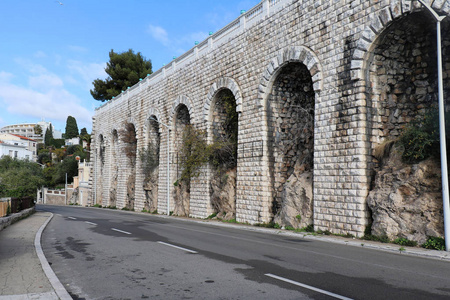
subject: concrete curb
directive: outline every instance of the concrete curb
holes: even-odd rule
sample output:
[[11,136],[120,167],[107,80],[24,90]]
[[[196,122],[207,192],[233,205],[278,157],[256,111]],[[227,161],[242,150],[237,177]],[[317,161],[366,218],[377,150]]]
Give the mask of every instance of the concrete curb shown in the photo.
[[41,263],[43,270],[51,284],[56,293],[61,300],[71,300],[73,299],[69,294],[60,281],[54,272],[51,268],[43,252],[41,245],[41,240],[42,234],[47,225],[53,217],[52,213],[47,220],[40,228],[37,233],[35,237],[35,241],[34,242],[37,255]]
[[20,220],[23,218],[27,217],[35,212],[35,207],[32,207],[6,217],[1,217],[0,220],[0,231],[11,225]]

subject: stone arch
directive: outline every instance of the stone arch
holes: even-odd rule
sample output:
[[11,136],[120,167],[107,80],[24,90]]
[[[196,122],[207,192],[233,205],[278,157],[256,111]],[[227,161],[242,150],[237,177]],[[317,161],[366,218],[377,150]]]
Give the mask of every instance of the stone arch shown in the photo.
[[[152,116],[158,121],[162,120],[161,119],[161,116],[160,111],[156,108],[152,108],[154,107],[150,108],[146,116],[143,128],[143,134],[144,132],[143,140],[145,141],[145,145],[146,145],[150,142],[149,141],[148,133],[150,129],[149,124],[150,126],[150,122],[149,121]],[[159,133],[161,133],[162,129],[160,125],[159,128]]]
[[[365,88],[364,98],[367,104],[367,138],[368,152],[372,159],[367,164],[372,176],[367,203],[371,218],[371,232],[376,235],[386,235],[393,240],[400,237],[423,243],[430,231],[437,236],[442,235],[443,218],[439,208],[442,202],[440,195],[440,171],[439,164],[432,160],[419,162],[416,168],[402,162],[399,152],[390,149],[402,132],[416,117],[426,114],[428,109],[437,104],[437,70],[435,21],[426,9],[419,5],[407,8],[397,5],[398,10],[394,10],[392,5],[383,10],[365,31],[359,41],[352,60],[352,78]],[[447,17],[442,23],[442,43],[444,74],[449,72],[450,58],[450,21]],[[435,178],[435,181],[421,181],[417,185],[413,180],[418,176],[417,169],[423,170],[423,178]],[[444,79],[444,94],[450,95],[450,79],[447,75]],[[394,187],[399,183],[400,177],[402,186],[414,186],[414,189],[398,190]],[[396,201],[386,204],[387,195]],[[443,6],[434,8],[448,14],[449,10],[441,10]],[[444,1],[434,1],[434,5],[440,6]],[[374,154],[381,151],[383,155],[377,155],[377,160]],[[426,201],[427,208],[420,207]],[[427,210],[428,215],[420,214]],[[450,1],[446,1],[448,6],[450,10]],[[425,195],[435,195],[429,198]]]
[[[357,42],[355,51],[354,51],[351,62],[351,80],[366,80],[367,58],[374,47],[376,41],[382,33],[394,20],[413,12],[422,11],[429,13],[419,2],[400,0],[391,1],[390,5],[372,15],[369,19],[373,21],[363,30],[361,36]],[[441,13],[450,14],[450,0],[445,1],[434,1],[431,7]]]
[[[318,63],[313,63],[314,59],[312,56],[307,60],[308,52],[299,50],[306,58],[286,61],[273,70],[272,75],[269,79],[266,99],[264,105],[267,117],[267,151],[272,197],[272,211],[275,222],[283,226],[291,226],[295,228],[302,228],[313,225],[313,191],[314,147],[314,127],[316,96],[317,89],[320,85],[319,81],[314,81],[313,77],[318,74]],[[287,54],[282,57],[290,57],[294,54]],[[316,73],[312,75],[310,66]]]
[[97,167],[96,176],[96,186],[97,190],[96,195],[96,204],[102,204],[103,200],[103,195],[104,177],[100,175],[103,174],[106,167],[105,163],[106,161],[106,138],[104,133],[103,132],[98,134],[98,138],[97,142],[98,148],[98,155],[99,161],[98,159],[97,164],[96,169]]
[[157,210],[158,202],[158,195],[159,187],[158,189],[160,155],[161,139],[161,133],[162,129],[159,122],[160,118],[160,114],[158,109],[151,108],[148,112],[144,126],[144,140],[146,141],[141,156],[142,169],[144,178],[142,187],[144,191],[144,209],[150,212]]
[[237,163],[238,133],[240,114],[242,105],[242,101],[235,98],[241,94],[236,91],[236,86],[230,84],[230,87],[235,89],[234,91],[225,86],[217,86],[211,96],[208,100],[209,111],[205,118],[207,126],[207,137],[209,143],[214,143],[221,146],[216,148],[214,155],[214,163],[208,163],[208,184],[210,200],[210,205],[217,218],[228,220],[235,218],[236,214]]
[[111,155],[110,153],[111,160],[110,164],[111,170],[111,174],[109,196],[109,207],[117,207],[117,190],[118,186],[119,168],[119,161],[120,149],[119,134],[117,129],[111,129],[111,140],[110,144],[111,150]]
[[177,104],[172,111],[174,113],[170,116],[172,129],[171,140],[171,144],[173,156],[170,159],[175,169],[176,183],[174,187],[174,197],[175,195],[173,210],[173,215],[184,216],[189,216],[190,212],[190,188],[191,182],[190,178],[184,178],[184,180],[180,180],[183,170],[180,162],[184,158],[178,155],[182,148],[184,130],[191,125],[192,115],[191,117],[192,105],[190,110],[188,106],[186,105],[191,103],[185,97],[184,101],[177,102]]
[[279,51],[277,56],[271,60],[261,78],[258,90],[258,105],[261,107],[266,107],[268,97],[271,91],[274,82],[283,66],[284,66],[290,62],[298,62],[304,64],[310,72],[313,84],[313,88],[315,92],[320,92],[323,87],[323,76],[322,67],[319,59],[315,53],[310,49],[304,46],[291,46]]
[[121,147],[121,151],[124,155],[125,169],[121,171],[123,171],[124,176],[126,179],[126,196],[124,206],[128,209],[133,210],[135,203],[136,179],[137,152],[138,138],[138,128],[137,128],[133,118],[129,117],[122,125],[122,129],[119,130],[119,138]]
[[180,108],[180,105],[185,105],[189,113],[190,118],[190,122],[192,122],[194,117],[194,106],[192,102],[188,97],[184,95],[179,95],[181,96],[178,96],[174,103],[173,103],[169,118],[169,124],[167,125],[173,124],[173,118],[176,113]]
[[204,121],[209,124],[210,113],[211,109],[210,110],[212,100],[213,100],[219,91],[225,89],[229,89],[233,94],[236,100],[236,110],[238,113],[242,113],[242,94],[239,86],[236,81],[231,78],[225,77],[219,79],[213,83],[209,90],[205,103],[203,107],[203,111]]

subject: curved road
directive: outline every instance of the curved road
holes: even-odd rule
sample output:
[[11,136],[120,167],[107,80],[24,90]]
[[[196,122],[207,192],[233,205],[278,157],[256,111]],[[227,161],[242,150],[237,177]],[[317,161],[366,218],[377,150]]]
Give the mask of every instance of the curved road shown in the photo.
[[38,206],[38,210],[54,212],[54,217],[44,232],[42,242],[44,252],[55,273],[74,299],[450,299],[450,263],[446,262],[378,251],[258,231],[243,230],[232,226],[215,226],[210,223],[104,209],[51,206]]

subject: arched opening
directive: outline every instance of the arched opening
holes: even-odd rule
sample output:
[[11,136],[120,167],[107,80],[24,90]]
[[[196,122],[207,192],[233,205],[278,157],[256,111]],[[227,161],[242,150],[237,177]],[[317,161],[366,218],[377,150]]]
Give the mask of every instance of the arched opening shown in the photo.
[[237,169],[238,120],[238,114],[236,110],[236,99],[232,92],[228,89],[221,89],[215,96],[212,102],[211,119],[211,130],[212,140],[214,147],[213,161],[211,162],[212,174],[210,185],[210,194],[211,204],[216,214],[217,218],[229,220],[234,219],[236,214],[236,191]]
[[109,194],[110,196],[109,203],[109,207],[111,208],[115,208],[117,204],[117,194],[118,178],[119,172],[118,161],[117,156],[119,152],[119,141],[118,134],[117,130],[113,130],[112,134],[111,145],[111,181]]
[[121,139],[123,146],[123,150],[128,162],[127,174],[126,189],[127,190],[126,197],[125,208],[130,210],[134,210],[135,194],[136,172],[137,141],[136,130],[134,124],[129,122],[126,122],[123,129],[120,131]]
[[153,115],[148,119],[147,130],[148,143],[140,154],[141,164],[144,176],[143,187],[145,194],[144,209],[149,212],[155,212],[157,209],[158,189],[159,169],[160,138],[160,127],[156,117]]
[[[436,22],[427,12],[423,11],[408,15],[393,22],[376,40],[368,56],[366,85],[368,92],[368,118],[371,131],[371,151],[375,158],[370,167],[373,171],[373,178],[367,202],[372,216],[372,235],[386,236],[390,239],[405,238],[423,243],[428,236],[443,236],[443,224],[441,186],[441,174],[439,158],[437,105],[438,101],[437,76]],[[446,19],[442,24],[442,35],[444,78],[444,100],[448,98],[450,90],[450,22]],[[436,129],[434,133],[427,132],[430,125]],[[411,138],[407,137],[408,132],[412,132]],[[434,145],[427,149],[426,144]],[[415,145],[413,150],[409,145]],[[437,150],[433,155],[432,150]]]
[[103,178],[101,175],[104,173],[105,169],[106,149],[105,140],[103,134],[99,134],[99,146],[98,150],[99,164],[99,168],[97,174],[97,191],[96,204],[102,204],[103,194]]
[[186,142],[186,137],[191,133],[190,116],[189,110],[186,105],[180,104],[176,110],[173,127],[174,139],[174,156],[172,161],[175,163],[177,180],[174,185],[175,187],[175,201],[173,210],[173,214],[179,216],[189,216],[190,206],[190,184],[191,178],[188,176],[183,176],[184,167],[183,167],[186,157],[181,153],[188,151],[185,146]]
[[284,226],[291,226],[295,228],[301,228],[313,225],[313,165],[314,143],[314,117],[315,95],[312,79],[310,72],[303,63],[295,62],[287,64],[280,69],[274,81],[267,105],[268,110],[269,146],[269,165],[272,181],[274,222]]

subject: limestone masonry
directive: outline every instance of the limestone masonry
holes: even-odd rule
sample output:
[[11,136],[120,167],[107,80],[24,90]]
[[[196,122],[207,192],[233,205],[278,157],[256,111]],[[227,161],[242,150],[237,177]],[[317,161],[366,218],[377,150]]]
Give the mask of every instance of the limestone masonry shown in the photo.
[[[232,213],[238,222],[267,223],[282,212],[298,221],[286,221],[284,225],[313,224],[315,230],[328,230],[334,233],[361,236],[372,218],[367,202],[379,164],[372,155],[374,148],[385,140],[398,136],[400,130],[418,114],[437,102],[436,24],[429,12],[416,1],[384,0],[265,0],[181,56],[97,109],[93,121],[93,158],[95,167],[91,175],[92,190],[90,203],[137,210],[157,208],[158,213],[174,212],[196,218],[205,218],[216,212],[211,200],[213,171],[204,165],[198,177],[192,178],[188,187],[180,193],[175,184],[179,175],[178,152],[182,128],[188,124],[205,131],[209,142],[224,118],[217,100],[222,91],[229,90],[235,99],[238,116],[238,148],[235,184],[226,183],[236,193],[229,193],[235,200]],[[450,18],[446,18],[442,24],[444,79],[444,99],[448,99],[450,88]],[[150,143],[159,147],[159,166],[151,181],[145,176],[139,155]],[[450,0],[428,0],[429,4],[440,14],[450,14]],[[133,158],[127,150],[132,143],[123,140],[127,132],[137,139],[137,150]],[[170,143],[170,179],[167,181],[167,144]],[[288,204],[299,211],[293,215],[285,212]],[[292,196],[303,200],[301,205],[290,204]],[[171,129],[169,143],[166,125]],[[176,201],[181,196],[184,202]]]

